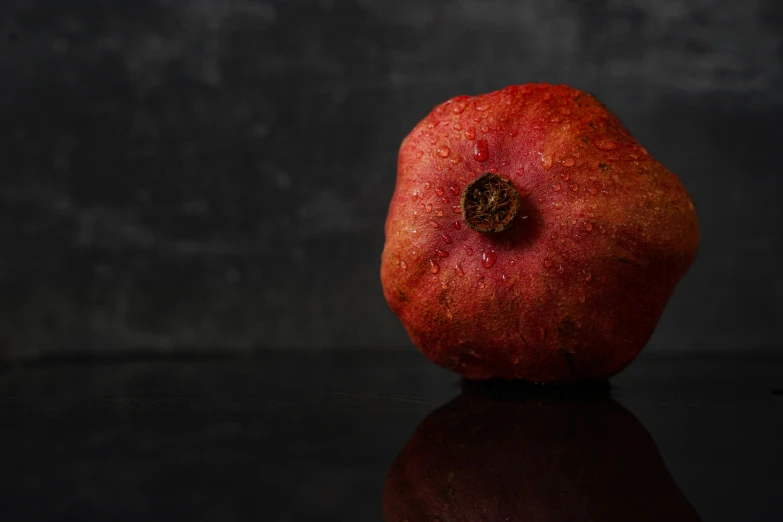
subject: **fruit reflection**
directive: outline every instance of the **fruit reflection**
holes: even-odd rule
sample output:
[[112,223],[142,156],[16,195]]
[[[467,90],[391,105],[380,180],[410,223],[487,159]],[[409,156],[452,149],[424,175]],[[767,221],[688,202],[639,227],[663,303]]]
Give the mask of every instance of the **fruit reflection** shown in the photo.
[[680,491],[670,475],[651,436],[633,415],[609,397],[608,389],[553,390],[505,385],[467,385],[460,396],[431,413],[418,427],[389,470],[383,491],[383,509],[385,522],[525,522],[700,521],[697,513]]

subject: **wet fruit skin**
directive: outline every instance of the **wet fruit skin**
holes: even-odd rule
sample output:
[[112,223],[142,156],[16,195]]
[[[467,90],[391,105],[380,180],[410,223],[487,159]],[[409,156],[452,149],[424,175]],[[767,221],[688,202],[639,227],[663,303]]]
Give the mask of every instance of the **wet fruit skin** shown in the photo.
[[[387,301],[420,351],[431,360],[470,379],[522,379],[540,383],[607,379],[627,366],[647,343],[675,286],[693,263],[698,244],[698,227],[694,204],[677,177],[650,156],[606,107],[589,94],[564,85],[527,84],[473,97],[459,96],[435,107],[404,140],[399,151],[397,182],[385,225],[386,240],[381,263],[381,281]],[[460,204],[461,193],[470,182],[489,172],[511,181],[522,203],[510,227],[500,232],[480,233],[466,225]]]

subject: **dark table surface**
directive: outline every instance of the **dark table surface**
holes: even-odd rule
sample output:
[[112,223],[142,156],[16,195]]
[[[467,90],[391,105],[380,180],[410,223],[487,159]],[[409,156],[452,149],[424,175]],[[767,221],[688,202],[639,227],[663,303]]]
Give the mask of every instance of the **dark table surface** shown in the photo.
[[663,358],[642,357],[605,387],[555,389],[529,386],[471,385],[429,363],[413,350],[345,350],[313,351],[273,352],[242,359],[212,357],[57,361],[0,368],[0,443],[3,449],[0,502],[1,520],[189,520],[338,521],[613,520],[783,521],[783,358],[759,355]]

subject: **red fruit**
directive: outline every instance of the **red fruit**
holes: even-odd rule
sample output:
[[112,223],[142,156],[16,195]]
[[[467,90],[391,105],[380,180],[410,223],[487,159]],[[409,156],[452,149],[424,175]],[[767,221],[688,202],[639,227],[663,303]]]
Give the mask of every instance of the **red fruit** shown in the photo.
[[672,479],[652,439],[635,417],[608,397],[583,397],[578,400],[541,396],[497,398],[465,394],[430,414],[416,430],[389,470],[383,489],[384,522],[455,522],[470,521],[569,522],[582,521],[621,522],[700,521],[699,516]]
[[694,259],[698,243],[698,228],[694,205],[677,177],[652,158],[607,109],[590,94],[562,85],[528,84],[474,97],[458,96],[436,107],[404,140],[399,152],[397,183],[385,226],[386,242],[382,257],[381,278],[386,299],[416,345],[429,359],[470,379],[506,378],[545,382],[606,379],[629,364],[648,341],[673,290]]

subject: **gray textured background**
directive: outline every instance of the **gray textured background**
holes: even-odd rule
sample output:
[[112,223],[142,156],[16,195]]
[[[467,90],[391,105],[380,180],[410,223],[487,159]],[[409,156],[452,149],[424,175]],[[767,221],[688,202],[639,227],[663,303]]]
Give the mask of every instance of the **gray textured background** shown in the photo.
[[474,94],[528,81],[564,82],[592,92],[613,109],[651,153],[681,177],[697,204],[703,232],[699,258],[675,294],[649,347],[650,352],[776,349],[782,344],[781,187],[783,100],[783,4],[778,0],[645,0],[625,1],[397,0],[357,1],[143,0],[112,2],[101,0],[1,0],[0,17],[0,354],[13,357],[79,352],[409,345],[406,334],[384,303],[378,279],[383,223],[395,180],[396,151],[400,140],[435,104],[457,94]]

